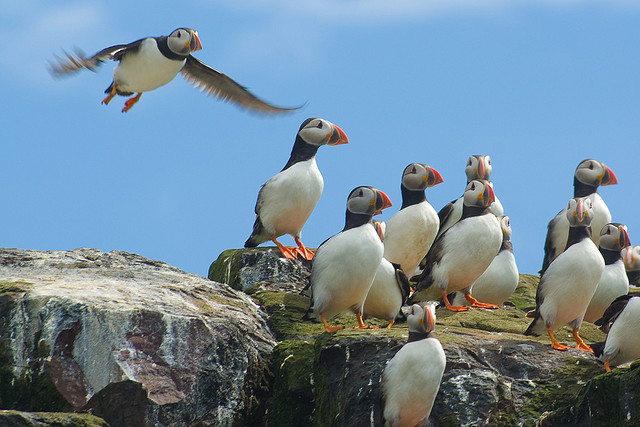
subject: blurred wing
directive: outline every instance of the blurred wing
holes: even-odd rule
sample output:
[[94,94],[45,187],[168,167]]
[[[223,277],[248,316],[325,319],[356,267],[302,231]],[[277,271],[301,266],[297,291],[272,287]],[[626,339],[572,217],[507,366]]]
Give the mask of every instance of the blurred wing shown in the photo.
[[104,49],[89,58],[86,57],[83,52],[79,51],[74,55],[64,52],[64,57],[61,58],[56,55],[57,64],[54,63],[50,64],[50,70],[54,75],[63,76],[67,74],[76,72],[82,69],[87,69],[95,71],[98,66],[109,60],[119,60],[124,53],[137,50],[144,39],[142,39],[125,45],[115,45]]
[[243,107],[265,113],[280,113],[293,111],[301,107],[291,108],[282,108],[271,105],[261,100],[251,93],[245,88],[224,74],[207,66],[194,57],[189,54],[185,65],[181,71],[183,75],[190,83],[211,95],[215,96],[226,101],[231,101]]

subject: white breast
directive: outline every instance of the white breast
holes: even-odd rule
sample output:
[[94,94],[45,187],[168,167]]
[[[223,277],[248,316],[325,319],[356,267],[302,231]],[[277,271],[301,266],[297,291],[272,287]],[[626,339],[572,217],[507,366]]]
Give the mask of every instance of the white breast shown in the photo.
[[317,313],[326,313],[328,317],[352,308],[361,309],[382,258],[383,248],[382,243],[373,226],[369,223],[358,227],[344,231],[334,236],[321,246],[314,257],[311,275],[311,283],[315,309]]
[[383,372],[381,386],[384,399],[384,408],[383,413],[386,421],[395,426],[413,426],[418,425],[429,416],[436,396],[438,392],[446,364],[446,358],[440,342],[434,338],[427,338],[422,340],[405,344],[390,361]]
[[599,282],[585,314],[584,319],[589,322],[594,322],[601,317],[614,299],[620,296],[628,294],[629,288],[629,282],[622,259],[610,265],[605,265],[604,269]]
[[388,320],[395,318],[401,308],[402,302],[402,294],[397,281],[394,266],[384,258],[382,258],[374,279],[366,297],[363,310],[364,314],[378,318]]
[[627,363],[640,358],[640,327],[640,298],[636,297],[630,299],[622,312],[612,326],[607,336],[602,358],[604,361],[609,360],[613,366]]
[[427,253],[435,238],[439,225],[439,219],[433,207],[428,202],[424,201],[400,210],[387,221],[384,238],[384,257],[391,262],[400,264],[403,271],[408,275],[412,274]]
[[462,290],[468,287],[485,271],[499,251],[502,241],[502,232],[497,218],[493,215],[488,214],[469,218],[459,222],[443,236],[443,254],[440,262],[432,268],[432,275],[435,282],[442,290],[455,291]]
[[323,180],[314,158],[305,161],[296,163],[287,169],[277,174],[266,183],[260,194],[261,199],[259,210],[259,214],[263,225],[270,235],[273,234],[278,237],[287,233],[298,237],[303,227],[316,205],[323,191]]
[[[441,224],[437,234],[437,238],[446,231],[446,230],[459,221],[462,216],[463,204],[463,198],[461,197],[454,202],[452,210],[448,216],[445,220],[443,224]],[[501,216],[505,214],[504,213],[503,206],[496,196],[495,201],[490,205],[490,209],[493,214],[497,216]]]
[[171,60],[165,57],[158,49],[156,41],[152,38],[148,38],[142,42],[137,52],[124,55],[118,66],[114,69],[113,79],[120,91],[129,92],[144,92],[152,90],[169,83],[180,71],[187,60]]
[[585,239],[571,246],[552,262],[543,276],[544,282],[542,291],[544,299],[538,310],[541,317],[547,326],[553,328],[576,321],[578,327],[581,322],[585,311],[594,293],[604,267],[604,261],[600,253],[591,240]]
[[514,256],[512,252],[506,250],[499,253],[493,260],[490,265],[485,271],[474,283],[471,290],[473,297],[482,302],[500,305],[510,297],[518,285],[519,278],[518,271]]

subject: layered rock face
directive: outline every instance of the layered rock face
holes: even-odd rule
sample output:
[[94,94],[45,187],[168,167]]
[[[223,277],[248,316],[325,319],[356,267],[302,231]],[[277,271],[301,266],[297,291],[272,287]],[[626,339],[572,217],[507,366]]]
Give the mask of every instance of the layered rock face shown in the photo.
[[164,263],[119,251],[105,253],[91,249],[45,252],[3,249],[0,253],[0,355],[2,362],[2,387],[0,392],[3,408],[48,411],[73,410],[90,410],[113,426],[188,425],[197,421],[212,425],[228,425],[250,421],[258,408],[262,391],[268,387],[264,373],[275,341],[265,321],[264,314],[251,298],[228,287],[179,270]]
[[[0,424],[49,426],[197,426],[242,425],[290,426],[309,425],[361,426],[380,425],[380,376],[387,362],[408,338],[406,323],[397,323],[392,329],[354,330],[355,316],[345,315],[331,321],[347,328],[328,335],[321,324],[301,321],[310,300],[300,292],[308,282],[310,262],[283,259],[270,248],[225,251],[210,267],[210,280],[183,272],[164,263],[117,251],[106,253],[90,249],[46,252],[0,249],[0,408],[22,411],[0,411]],[[525,426],[640,425],[640,363],[605,374],[601,362],[581,350],[552,351],[547,338],[522,336],[529,322],[524,312],[534,305],[538,276],[522,275],[517,291],[502,309],[454,313],[438,308],[436,330],[447,355],[447,367],[429,422],[431,426]],[[604,335],[593,325],[585,323],[580,333],[587,343],[604,340]],[[567,328],[555,334],[562,343],[574,342]],[[54,411],[90,411],[94,416],[75,414],[50,414]],[[371,325],[386,325],[386,321],[367,319]]]

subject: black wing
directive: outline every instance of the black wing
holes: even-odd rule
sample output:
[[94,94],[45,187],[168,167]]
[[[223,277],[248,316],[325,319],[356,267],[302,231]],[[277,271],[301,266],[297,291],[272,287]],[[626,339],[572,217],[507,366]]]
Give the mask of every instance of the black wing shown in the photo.
[[64,52],[64,57],[61,58],[56,55],[57,64],[50,64],[50,70],[54,75],[63,76],[67,74],[76,72],[82,69],[87,69],[95,71],[98,66],[109,60],[119,61],[124,53],[137,51],[144,38],[134,42],[127,44],[116,45],[108,47],[88,58],[81,51],[77,51],[75,55]]
[[444,224],[447,219],[451,213],[453,209],[454,202],[458,200],[456,199],[444,206],[438,213],[439,221],[440,219],[440,224]]
[[554,259],[556,254],[557,250],[556,246],[557,242],[554,242],[552,237],[553,233],[553,229],[558,226],[557,223],[559,220],[560,214],[564,212],[562,209],[548,224],[547,229],[547,234],[545,239],[544,252],[543,264],[541,269],[538,271],[541,276],[546,270]]
[[293,111],[301,107],[291,108],[283,108],[274,106],[259,99],[245,88],[226,75],[206,65],[194,57],[189,55],[181,72],[188,81],[197,87],[211,95],[215,96],[223,100],[234,102],[242,107],[265,113],[280,113]]
[[632,295],[624,295],[615,299],[605,311],[602,317],[598,322],[601,322],[600,328],[603,332],[608,333],[610,328],[613,324],[617,318],[622,312],[626,306],[630,298],[635,297]]

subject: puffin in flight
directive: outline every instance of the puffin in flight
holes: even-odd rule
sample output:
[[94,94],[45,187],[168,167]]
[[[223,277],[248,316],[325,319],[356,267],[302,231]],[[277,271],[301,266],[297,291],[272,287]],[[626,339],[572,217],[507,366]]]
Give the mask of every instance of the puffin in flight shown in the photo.
[[572,329],[577,348],[587,351],[593,351],[578,334],[585,312],[598,284],[604,268],[604,259],[591,238],[590,224],[594,215],[591,199],[583,197],[571,199],[565,212],[570,226],[566,248],[559,256],[554,259],[542,275],[536,293],[536,306],[535,311],[528,313],[526,317],[535,317],[523,335],[540,335],[546,331],[551,339],[552,348],[563,351],[570,347],[556,341],[553,331],[556,327],[567,325]]
[[327,319],[344,311],[351,310],[356,314],[359,329],[367,328],[362,319],[364,303],[383,255],[383,244],[373,224],[372,217],[391,205],[388,195],[370,186],[360,186],[351,191],[347,200],[346,218],[343,230],[330,238],[319,246],[313,259],[310,281],[311,295],[310,307],[303,319],[307,320],[319,314],[327,332],[331,333],[344,327],[342,326],[330,326]]
[[[592,234],[591,238],[597,248],[602,227],[611,221],[611,215],[607,206],[597,191],[599,186],[603,186],[617,184],[617,179],[613,171],[601,162],[593,159],[586,159],[579,163],[574,174],[574,198],[587,197],[591,200],[593,208],[593,217],[591,223]],[[543,264],[540,272],[541,276],[551,263],[565,248],[569,231],[569,225],[565,208],[558,213],[549,223],[544,248],[544,255]]]
[[425,426],[432,409],[435,398],[439,390],[446,364],[446,356],[439,340],[432,334],[435,324],[435,307],[432,302],[423,307],[415,303],[411,308],[407,318],[409,329],[408,341],[394,356],[387,364],[381,376],[382,413],[385,426]]
[[[266,182],[260,189],[255,207],[256,217],[252,234],[244,244],[245,248],[254,247],[269,240],[275,243],[285,258],[296,258],[299,253],[305,260],[312,260],[314,253],[306,248],[300,240],[302,228],[312,212],[322,193],[324,184],[322,176],[317,166],[315,158],[318,148],[324,145],[336,145],[349,143],[346,134],[337,126],[321,118],[309,118],[303,122],[299,129],[288,161],[282,170]],[[285,247],[276,238],[285,234],[289,234],[294,237],[297,248]]]
[[87,58],[82,52],[75,55],[65,53],[63,58],[57,57],[57,63],[50,64],[50,71],[57,76],[63,76],[84,69],[95,71],[102,63],[111,60],[120,62],[113,71],[113,81],[105,91],[108,95],[101,103],[108,104],[116,95],[129,96],[138,93],[126,101],[122,111],[126,112],[138,102],[143,92],[151,91],[170,82],[179,72],[195,86],[206,92],[223,100],[233,102],[242,107],[263,113],[281,113],[295,110],[298,108],[282,108],[274,106],[263,101],[226,75],[206,65],[190,54],[203,48],[196,30],[188,28],[178,28],[168,36],[148,37],[126,44],[121,44],[108,47]]
[[467,300],[471,303],[471,307],[498,309],[497,305],[478,302],[471,294],[470,290],[473,283],[486,270],[500,250],[503,239],[503,233],[497,217],[491,212],[490,207],[495,197],[491,185],[487,182],[473,180],[467,185],[463,198],[464,205],[461,218],[434,242],[426,256],[426,265],[421,275],[413,278],[417,280],[415,291],[409,302],[418,302],[432,297],[429,289],[433,287],[440,291],[446,307],[452,311],[467,311],[468,307],[451,305],[446,292],[463,291]]

